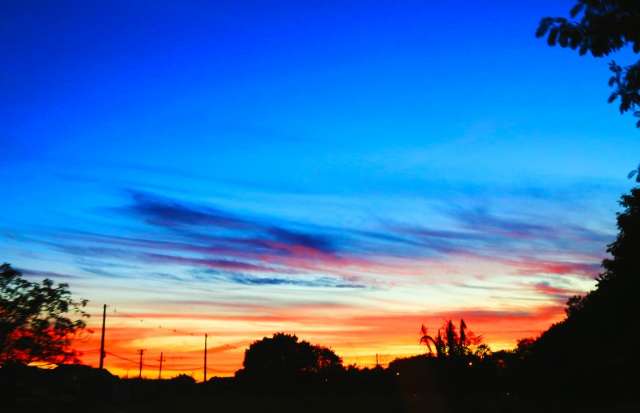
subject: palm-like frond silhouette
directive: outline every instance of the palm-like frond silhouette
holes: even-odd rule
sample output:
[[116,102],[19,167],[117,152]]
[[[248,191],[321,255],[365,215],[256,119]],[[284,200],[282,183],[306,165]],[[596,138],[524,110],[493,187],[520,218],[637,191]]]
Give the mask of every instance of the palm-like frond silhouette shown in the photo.
[[458,330],[452,320],[447,321],[439,331],[435,337],[429,334],[427,327],[421,326],[419,343],[427,346],[429,354],[441,357],[464,357],[472,354],[472,346],[480,344],[482,338],[469,331],[467,325],[461,318]]
[[635,181],[639,183],[640,183],[640,165],[637,165],[639,166],[635,169],[629,172],[628,176],[628,179],[633,179],[635,176]]
[[459,332],[460,330],[459,337],[459,347],[462,348],[465,346],[467,339],[466,332],[467,326],[463,318],[460,321],[460,327]]
[[429,354],[433,355],[435,350],[435,355],[438,357],[444,357],[446,354],[446,345],[439,328],[437,336],[434,337],[428,334],[428,329],[422,324],[420,334],[420,344],[426,344]]
[[433,337],[428,334],[428,330],[426,326],[423,324],[421,326],[419,343],[421,344],[425,344],[430,354],[433,354],[432,343],[435,347],[435,341]]

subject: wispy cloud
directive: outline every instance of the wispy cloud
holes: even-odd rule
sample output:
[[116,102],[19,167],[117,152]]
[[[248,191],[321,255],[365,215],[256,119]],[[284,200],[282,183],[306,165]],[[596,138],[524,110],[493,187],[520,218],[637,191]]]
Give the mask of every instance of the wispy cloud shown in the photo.
[[[376,276],[389,277],[395,274],[406,274],[460,272],[460,264],[468,261],[500,264],[508,273],[525,276],[544,274],[592,277],[597,274],[600,257],[587,254],[595,244],[603,243],[606,236],[588,228],[575,225],[554,226],[530,216],[524,218],[494,214],[484,208],[468,209],[453,207],[445,210],[443,215],[454,222],[447,227],[402,223],[385,223],[370,229],[325,226],[307,222],[299,222],[235,212],[207,203],[190,202],[128,189],[126,204],[109,210],[118,217],[125,217],[132,225],[127,235],[76,231],[68,231],[45,244],[84,260],[92,256],[99,264],[82,266],[86,271],[108,276],[101,263],[115,260],[141,265],[165,265],[243,274],[234,281],[243,285],[294,285],[311,287],[373,284]],[[323,274],[345,282],[320,282],[317,274]]]
[[46,278],[56,280],[73,280],[83,278],[77,275],[57,272],[37,270],[30,269],[24,268],[15,268],[19,271],[26,277],[39,278]]
[[131,203],[118,209],[122,212],[143,220],[152,225],[171,228],[175,228],[193,226],[203,226],[215,228],[245,228],[252,229],[254,224],[242,219],[210,207],[193,207],[165,197],[161,197],[133,190],[127,190],[131,197]]
[[227,241],[231,243],[243,243],[249,245],[276,248],[280,246],[302,247],[308,249],[329,253],[333,252],[333,242],[329,237],[321,234],[307,233],[246,217],[241,217],[209,206],[195,205],[187,205],[178,201],[145,193],[130,190],[132,203],[119,209],[124,213],[143,220],[149,224],[174,230],[180,234],[188,236],[193,236],[192,230],[210,232],[222,230],[236,231],[255,234],[258,238],[246,238],[226,239],[218,238],[218,241]]

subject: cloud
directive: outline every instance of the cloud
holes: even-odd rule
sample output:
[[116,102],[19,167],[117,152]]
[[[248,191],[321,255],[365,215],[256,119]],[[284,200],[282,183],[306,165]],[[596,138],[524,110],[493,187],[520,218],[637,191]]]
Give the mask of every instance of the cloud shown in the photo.
[[333,245],[333,243],[328,237],[319,235],[302,233],[276,227],[273,227],[268,229],[267,233],[273,236],[277,241],[282,242],[288,245],[300,246],[308,249],[320,251],[326,253],[331,253],[335,251]]
[[543,236],[549,236],[555,234],[555,229],[547,225],[538,223],[528,222],[519,219],[499,217],[490,213],[484,208],[475,208],[473,209],[455,209],[449,212],[456,219],[464,226],[469,229],[476,232],[492,235],[503,236],[508,238],[523,239],[537,238]]
[[196,208],[184,205],[174,200],[137,191],[132,190],[128,191],[131,196],[132,203],[120,210],[135,217],[141,218],[150,224],[164,227],[175,228],[185,226],[199,226],[225,228],[244,228],[251,227],[251,223],[212,208]]
[[[219,273],[218,280],[249,286],[294,286],[314,288],[358,288],[402,284],[404,279],[425,284],[442,282],[443,277],[455,277],[499,271],[503,275],[537,276],[542,275],[575,275],[591,277],[597,273],[597,258],[584,253],[581,242],[593,243],[599,234],[582,227],[569,225],[556,227],[530,219],[497,215],[483,208],[467,209],[453,207],[446,210],[445,216],[453,220],[446,228],[418,223],[380,223],[367,229],[322,226],[314,223],[280,220],[276,218],[229,211],[214,205],[184,201],[140,191],[128,190],[125,205],[109,210],[119,217],[127,216],[126,229],[118,234],[66,231],[43,243],[74,256],[79,263],[93,257],[100,263],[116,262],[137,265],[135,269],[120,268],[114,276],[144,276],[145,271],[154,279],[157,272],[175,275],[161,277],[166,281],[185,282],[202,280],[197,271],[208,270]],[[80,265],[87,271],[107,277],[111,273],[99,265]],[[572,249],[565,249],[562,244],[572,244]]]
[[524,211],[520,216],[501,215],[490,212],[487,208],[468,208],[452,207],[445,211],[446,215],[454,219],[463,231],[448,231],[432,232],[432,235],[447,238],[452,238],[460,240],[479,241],[501,245],[519,245],[525,242],[536,243],[547,243],[568,250],[583,249],[587,246],[593,246],[599,251],[609,241],[612,235],[568,222],[554,222],[552,217],[548,216],[540,217]]
[[82,270],[88,273],[89,273],[103,277],[115,278],[119,278],[123,277],[121,275],[111,271],[107,271],[102,268],[98,267],[81,266],[83,267],[78,267]]
[[142,259],[149,262],[159,263],[182,264],[182,265],[197,266],[225,270],[241,270],[248,271],[271,272],[278,271],[275,268],[263,265],[227,259],[197,258],[173,255],[169,255],[153,253],[146,253],[142,255]]
[[447,224],[447,229],[429,227],[422,224],[406,224],[391,223],[384,226],[392,234],[384,238],[391,242],[400,242],[410,247],[424,247],[440,253],[449,253],[466,252],[480,254],[485,251],[493,253],[501,252],[507,253],[536,245],[538,250],[553,247],[572,252],[599,251],[610,241],[610,235],[583,226],[567,223],[560,225],[549,222],[550,218],[541,218],[525,214],[521,217],[499,215],[491,212],[486,208],[465,208],[454,206],[448,206],[442,210],[444,216],[452,221]]
[[[328,253],[334,252],[333,242],[329,236],[298,231],[247,217],[242,217],[208,206],[187,205],[171,199],[137,191],[129,190],[131,198],[131,204],[117,209],[130,216],[144,220],[148,224],[173,230],[186,237],[197,237],[204,234],[203,240],[207,239],[206,235],[224,230],[246,234],[253,234],[258,237],[229,238],[225,240],[229,243],[251,244],[255,247],[273,247],[274,245],[297,246]],[[223,240],[219,237],[217,241]]]
[[262,277],[258,277],[242,274],[234,274],[227,277],[228,280],[232,282],[244,285],[286,285],[306,287],[339,288],[365,288],[366,286],[362,284],[347,283],[343,281],[329,277],[324,277],[312,279],[298,279],[284,278]]
[[593,278],[598,274],[600,267],[599,263],[570,262],[554,261],[549,261],[523,260],[521,261],[510,261],[517,269],[517,274],[528,275],[548,274],[563,275],[570,274]]
[[560,302],[565,302],[571,296],[580,294],[582,292],[572,288],[567,288],[555,286],[548,282],[543,281],[534,284],[533,286],[535,290],[541,293],[541,294],[555,298]]
[[36,278],[34,277],[46,278],[56,280],[73,280],[82,278],[81,276],[64,273],[49,271],[36,270],[32,269],[20,268],[16,268],[17,271],[21,272],[24,276]]

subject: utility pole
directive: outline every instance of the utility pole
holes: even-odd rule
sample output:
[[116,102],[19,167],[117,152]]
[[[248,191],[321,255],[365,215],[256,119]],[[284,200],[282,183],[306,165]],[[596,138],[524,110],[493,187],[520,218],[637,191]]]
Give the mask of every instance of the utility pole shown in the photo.
[[161,380],[162,368],[164,359],[163,354],[163,352],[162,351],[160,356],[159,363],[159,367],[158,380]]
[[105,340],[105,332],[106,310],[106,304],[104,304],[103,307],[102,323],[101,338],[100,353],[99,358],[100,356],[99,363],[99,369],[103,369],[104,364],[105,352],[104,348]]
[[142,349],[138,350],[139,354],[139,374],[138,378],[141,379],[142,377],[142,371],[143,363],[142,365],[144,351],[145,350]]
[[205,333],[205,338],[204,357],[204,381],[206,384],[207,378],[207,341],[208,335],[209,334]]

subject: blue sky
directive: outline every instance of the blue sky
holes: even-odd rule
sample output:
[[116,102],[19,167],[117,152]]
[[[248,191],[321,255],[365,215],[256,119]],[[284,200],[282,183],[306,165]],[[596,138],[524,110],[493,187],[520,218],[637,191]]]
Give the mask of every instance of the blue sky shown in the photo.
[[[620,117],[614,105],[607,105],[607,62],[548,47],[533,36],[540,17],[566,14],[572,2],[443,1],[299,2],[126,2],[12,1],[0,18],[0,87],[3,91],[0,177],[6,201],[0,207],[2,258],[34,277],[50,273],[66,280],[97,307],[103,302],[148,315],[186,310],[165,305],[168,301],[209,303],[204,311],[235,311],[252,338],[269,330],[251,317],[287,310],[272,329],[293,329],[337,347],[354,360],[363,360],[380,346],[391,355],[415,351],[413,329],[390,335],[383,317],[404,315],[427,318],[444,312],[495,311],[493,321],[524,315],[497,333],[487,321],[488,337],[501,346],[512,344],[518,334],[534,334],[543,324],[524,325],[546,308],[546,322],[557,316],[565,296],[590,288],[606,243],[613,239],[617,197],[631,186],[625,175],[637,163],[640,144],[631,117]],[[359,326],[372,332],[371,341],[361,342],[340,334],[362,311],[382,317]],[[302,306],[337,310],[338,318],[302,330]],[[220,334],[223,345],[249,339]],[[238,358],[232,354],[220,373],[231,371]],[[191,311],[181,321],[197,319]]]

